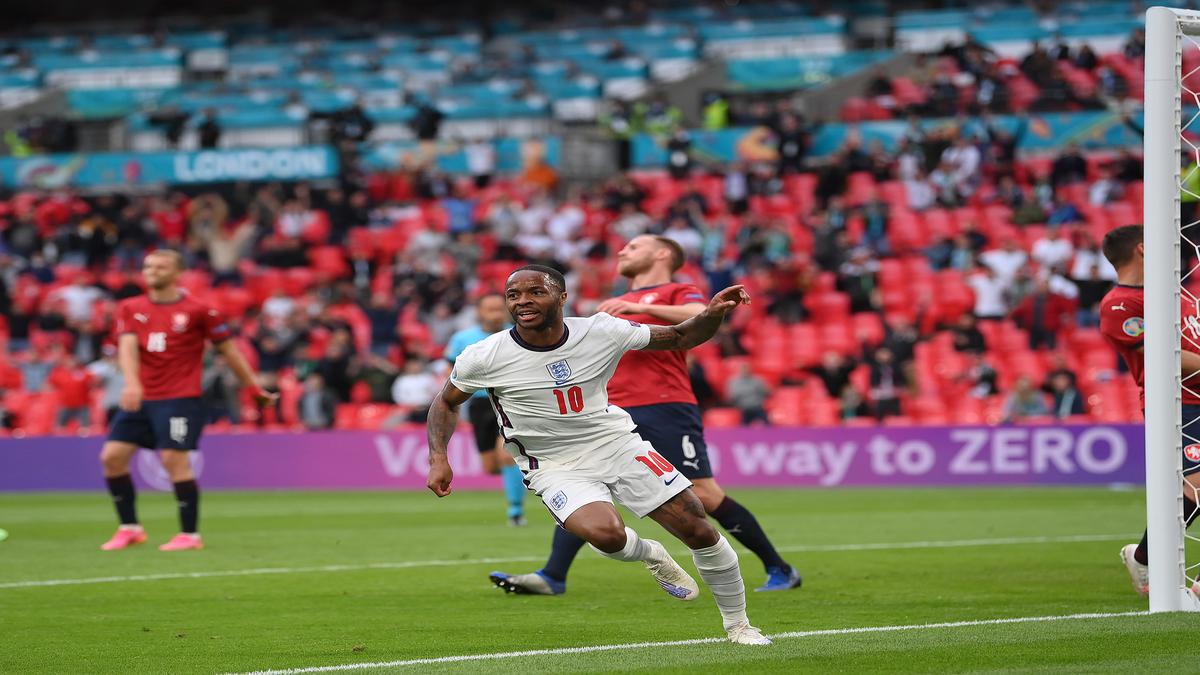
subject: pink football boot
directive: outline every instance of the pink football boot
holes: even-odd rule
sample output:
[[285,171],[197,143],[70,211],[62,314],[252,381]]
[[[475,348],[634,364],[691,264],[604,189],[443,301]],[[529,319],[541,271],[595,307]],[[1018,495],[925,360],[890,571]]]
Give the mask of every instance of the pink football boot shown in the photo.
[[168,542],[159,547],[160,551],[201,550],[204,548],[202,540],[199,534],[191,533],[179,533]]
[[124,549],[147,542],[147,536],[144,529],[140,525],[134,526],[121,525],[111,538],[100,547],[101,550],[108,551]]

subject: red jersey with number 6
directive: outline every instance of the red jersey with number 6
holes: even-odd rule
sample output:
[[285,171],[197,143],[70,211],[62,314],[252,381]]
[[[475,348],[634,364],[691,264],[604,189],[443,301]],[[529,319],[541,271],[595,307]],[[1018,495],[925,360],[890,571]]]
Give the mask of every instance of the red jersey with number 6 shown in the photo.
[[[697,404],[688,373],[685,351],[657,351],[636,350],[625,353],[608,385],[609,402],[624,408],[665,403],[682,403]],[[707,304],[708,300],[693,284],[669,283],[629,291],[618,298],[632,303],[655,305],[681,305],[695,303]],[[648,325],[674,325],[675,322],[665,321],[646,314],[621,314],[620,318]]]
[[224,316],[218,311],[185,294],[179,300],[169,303],[156,303],[144,295],[124,300],[118,306],[116,320],[117,335],[132,334],[137,337],[139,350],[139,373],[146,401],[200,396],[205,342],[219,343],[233,336]]
[[[1117,350],[1127,365],[1131,375],[1141,391],[1142,404],[1145,405],[1144,360],[1143,352],[1145,327],[1144,318],[1144,287],[1117,284],[1102,300],[1100,310],[1100,330],[1109,343]],[[1183,328],[1182,349],[1200,353],[1200,308],[1185,299],[1181,311]],[[1200,405],[1200,396],[1190,390],[1197,388],[1192,382],[1182,390],[1182,403],[1190,405]]]

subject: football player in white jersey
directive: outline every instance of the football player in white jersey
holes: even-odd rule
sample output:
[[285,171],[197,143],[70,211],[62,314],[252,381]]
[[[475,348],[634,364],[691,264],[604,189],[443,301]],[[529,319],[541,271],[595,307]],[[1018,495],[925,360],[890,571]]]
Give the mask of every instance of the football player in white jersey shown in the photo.
[[643,538],[625,525],[612,502],[619,502],[640,517],[649,516],[690,548],[698,571],[714,595],[730,640],[740,644],[767,645],[771,642],[747,621],[744,585],[736,552],[709,521],[688,480],[632,430],[636,427],[627,413],[608,403],[606,387],[624,353],[632,349],[686,350],[712,338],[728,311],[751,299],[740,285],[719,292],[702,313],[675,326],[649,326],[599,313],[588,318],[562,317],[567,297],[563,275],[550,268],[531,264],[516,271],[506,280],[505,299],[515,327],[469,346],[458,358],[448,381],[430,408],[427,427],[431,462],[427,486],[440,498],[450,494],[453,475],[446,448],[458,421],[458,409],[475,391],[486,390],[496,413],[505,444],[524,473],[527,485],[539,496],[562,527],[585,540],[601,554],[617,560],[644,562],[665,591],[682,600],[693,600],[700,591],[695,581],[675,562],[659,542]]

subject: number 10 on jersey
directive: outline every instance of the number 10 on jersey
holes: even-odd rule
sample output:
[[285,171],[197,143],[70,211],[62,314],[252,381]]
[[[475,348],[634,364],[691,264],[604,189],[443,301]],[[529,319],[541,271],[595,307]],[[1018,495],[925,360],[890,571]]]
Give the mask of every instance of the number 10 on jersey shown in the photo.
[[584,409],[583,393],[580,387],[574,386],[566,390],[565,395],[563,390],[555,389],[553,392],[557,401],[560,414],[564,415],[568,413],[568,405],[570,412],[579,413]]

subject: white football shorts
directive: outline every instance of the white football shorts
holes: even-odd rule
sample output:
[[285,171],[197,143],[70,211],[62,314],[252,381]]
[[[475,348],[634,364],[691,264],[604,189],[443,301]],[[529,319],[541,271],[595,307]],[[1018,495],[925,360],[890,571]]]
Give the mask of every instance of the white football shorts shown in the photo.
[[620,504],[642,518],[693,484],[641,437],[633,436],[628,442],[613,454],[611,460],[591,466],[568,469],[556,467],[547,467],[530,472],[527,476],[529,486],[544,502],[552,515],[561,524],[575,511],[586,504],[599,501]]

